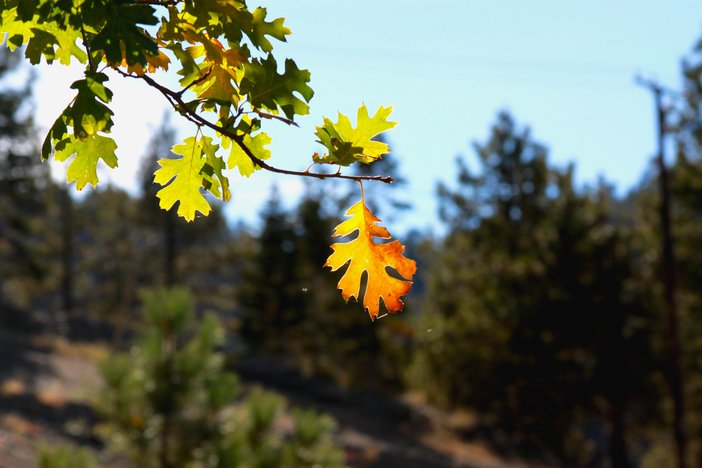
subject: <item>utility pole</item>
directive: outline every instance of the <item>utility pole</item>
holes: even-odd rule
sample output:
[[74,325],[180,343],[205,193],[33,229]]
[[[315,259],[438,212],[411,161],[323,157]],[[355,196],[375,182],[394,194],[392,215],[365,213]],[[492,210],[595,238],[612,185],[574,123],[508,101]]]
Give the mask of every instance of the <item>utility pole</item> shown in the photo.
[[669,368],[668,379],[674,403],[674,437],[676,442],[678,459],[680,468],[686,468],[685,456],[687,443],[684,424],[684,399],[677,305],[676,298],[676,264],[674,250],[674,242],[671,231],[671,223],[670,190],[668,173],[664,158],[664,138],[666,130],[665,118],[667,113],[663,107],[662,99],[665,89],[654,81],[637,78],[637,83],[647,88],[653,93],[654,97],[658,121],[658,149],[657,162],[659,166],[659,187],[661,199],[660,208],[660,214],[662,234],[662,270],[661,274],[664,288],[664,310],[667,321],[667,344],[669,356]]

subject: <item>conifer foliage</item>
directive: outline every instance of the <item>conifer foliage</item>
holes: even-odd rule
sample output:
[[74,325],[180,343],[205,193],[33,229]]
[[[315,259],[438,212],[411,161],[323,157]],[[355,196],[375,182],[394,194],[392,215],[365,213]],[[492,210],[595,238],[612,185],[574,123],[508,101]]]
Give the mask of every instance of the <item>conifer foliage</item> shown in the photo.
[[128,453],[138,466],[152,466],[160,468],[180,468],[195,466],[216,468],[257,467],[282,468],[323,466],[331,468],[344,466],[343,451],[332,442],[331,435],[334,425],[333,420],[310,411],[294,409],[290,412],[294,428],[282,439],[279,434],[282,428],[276,426],[277,417],[284,408],[284,400],[276,394],[254,390],[243,399],[239,399],[240,387],[237,377],[224,369],[224,357],[216,349],[223,344],[224,330],[216,316],[208,313],[196,327],[193,296],[185,289],[172,289],[146,294],[143,311],[145,323],[139,338],[134,342],[128,353],[115,355],[102,363],[101,370],[108,387],[99,402],[106,421],[100,431],[118,453]]
[[422,316],[417,329],[430,332],[417,334],[417,351],[407,376],[441,403],[477,407],[526,451],[553,452],[569,466],[595,466],[598,455],[582,444],[583,427],[607,421],[607,452],[615,467],[627,467],[626,423],[643,426],[655,419],[655,405],[648,404],[660,396],[653,382],[658,366],[653,341],[658,329],[651,305],[641,290],[634,261],[639,255],[630,229],[615,221],[611,188],[605,185],[579,193],[573,184],[573,168],[561,169],[549,165],[547,147],[533,140],[528,130],[521,130],[511,116],[501,112],[486,143],[474,145],[482,171],[475,173],[461,163],[456,191],[441,184],[442,213],[451,230],[433,252]]
[[8,303],[3,297],[4,283],[9,282],[12,286],[8,288],[15,297],[8,297],[9,302],[25,303],[46,273],[47,268],[45,257],[46,242],[43,234],[46,230],[47,200],[52,189],[48,168],[40,164],[33,120],[30,113],[31,101],[30,81],[20,88],[7,87],[7,80],[20,81],[28,71],[21,67],[21,56],[6,49],[0,51],[0,78],[6,85],[0,96],[0,309]]
[[410,354],[404,331],[408,315],[379,327],[368,327],[368,317],[350,309],[334,289],[346,272],[341,269],[330,273],[318,267],[329,257],[332,228],[337,222],[335,196],[327,184],[317,183],[308,187],[303,198],[297,206],[287,210],[278,191],[274,190],[261,214],[262,230],[260,235],[247,246],[247,258],[239,262],[245,266],[237,295],[242,317],[239,333],[251,352],[281,358],[286,362],[298,366],[304,374],[328,377],[342,385],[378,389],[398,389],[400,379],[399,370]]

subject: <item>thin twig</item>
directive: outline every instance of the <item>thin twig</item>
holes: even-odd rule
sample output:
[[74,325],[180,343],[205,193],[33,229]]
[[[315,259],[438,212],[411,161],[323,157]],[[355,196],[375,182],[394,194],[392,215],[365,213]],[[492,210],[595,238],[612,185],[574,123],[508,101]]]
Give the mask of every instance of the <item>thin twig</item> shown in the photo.
[[252,113],[253,112],[260,116],[260,117],[268,119],[275,119],[287,124],[288,125],[293,125],[297,127],[299,127],[299,125],[295,122],[291,120],[276,115],[265,113],[258,109],[253,109]]
[[88,58],[88,61],[89,67],[91,71],[95,71],[95,69],[93,65],[92,56],[88,41],[87,40],[85,29],[84,30],[82,19],[81,21],[81,29],[83,41],[83,45],[85,46]]
[[190,88],[199,84],[208,78],[211,73],[213,68],[211,64],[207,72],[202,76],[190,83],[190,84],[180,91],[177,94],[181,96]]
[[276,173],[321,179],[323,180],[329,178],[353,180],[357,181],[368,180],[380,181],[388,184],[393,182],[392,176],[364,176],[344,175],[340,173],[341,166],[337,173],[331,174],[296,171],[277,168],[269,165],[254,155],[248,147],[243,143],[243,136],[233,133],[225,128],[212,123],[198,114],[187,106],[179,93],[171,90],[161,85],[146,74],[139,76],[131,75],[121,70],[117,69],[116,71],[126,77],[137,78],[143,79],[148,84],[162,93],[172,105],[175,108],[187,119],[199,126],[205,126],[212,129],[236,142],[253,163],[266,170]]

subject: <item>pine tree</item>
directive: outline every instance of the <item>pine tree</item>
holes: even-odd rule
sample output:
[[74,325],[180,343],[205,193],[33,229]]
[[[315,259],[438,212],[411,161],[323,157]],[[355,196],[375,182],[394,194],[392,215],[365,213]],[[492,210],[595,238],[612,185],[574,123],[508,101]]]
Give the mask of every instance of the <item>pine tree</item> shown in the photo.
[[[32,116],[31,91],[32,79],[26,79],[23,87],[15,89],[6,86],[0,93],[0,139],[2,143],[0,151],[0,306],[9,300],[18,305],[28,306],[36,294],[41,280],[47,273],[48,267],[44,247],[45,239],[43,235],[48,229],[44,225],[45,203],[50,183],[48,166],[41,164]],[[3,49],[0,53],[0,80],[5,80],[18,74],[28,74],[28,70],[20,68],[21,54]],[[5,298],[3,283],[12,281],[13,298]]]
[[175,208],[167,211],[159,208],[156,194],[161,186],[153,182],[153,174],[159,169],[158,160],[176,156],[171,151],[176,142],[176,130],[170,125],[168,114],[164,114],[161,124],[152,136],[148,146],[148,151],[142,161],[142,166],[140,170],[141,190],[139,217],[139,222],[157,231],[154,235],[152,242],[162,255],[155,256],[160,259],[163,266],[164,282],[166,286],[173,286],[176,281],[176,272],[175,268],[176,256],[176,230],[177,216]]
[[90,192],[79,204],[75,204],[73,217],[75,234],[80,241],[76,244],[75,259],[75,272],[79,280],[75,286],[77,302],[86,310],[116,324],[118,328],[117,340],[119,341],[121,332],[125,330],[137,300],[137,287],[150,285],[140,281],[143,271],[148,269],[148,264],[144,261],[140,238],[135,229],[135,219],[137,208],[135,201],[126,191],[110,185],[102,189]]
[[263,225],[255,255],[250,269],[245,272],[244,283],[241,288],[240,301],[246,312],[241,332],[243,338],[257,350],[274,353],[281,353],[289,345],[285,338],[302,318],[302,292],[294,280],[295,268],[295,235],[287,212],[282,205],[278,189],[275,185],[261,214]]
[[215,314],[207,314],[199,325],[194,320],[194,303],[192,295],[184,289],[164,290],[145,295],[143,315],[145,322],[138,339],[133,343],[130,352],[113,356],[102,364],[101,369],[108,387],[101,401],[101,409],[107,422],[100,431],[117,452],[129,453],[137,465],[161,468],[184,468],[193,465],[216,468],[300,468],[320,466],[332,468],[344,466],[343,453],[331,440],[334,423],[330,418],[295,409],[291,413],[294,426],[285,439],[277,435],[276,417],[284,408],[283,398],[268,392],[254,391],[238,402],[240,391],[237,376],[225,370],[223,357],[217,350],[224,337],[224,330]]
[[[164,114],[162,121],[149,142],[147,151],[143,159],[139,177],[141,190],[135,222],[145,230],[143,236],[149,241],[145,253],[146,263],[152,265],[146,277],[158,284],[172,285],[185,283],[189,278],[203,271],[198,266],[202,261],[202,252],[195,253],[191,251],[193,247],[210,246],[214,243],[224,244],[228,237],[226,224],[220,204],[213,204],[209,217],[200,219],[195,223],[188,223],[178,217],[176,205],[169,210],[163,210],[159,205],[159,200],[156,196],[157,192],[164,187],[154,182],[154,173],[161,167],[157,161],[176,157],[172,150],[176,142],[176,130],[169,121],[168,114]],[[185,275],[180,271],[186,266],[192,275]],[[178,263],[184,264],[179,268]]]
[[240,298],[245,313],[241,334],[253,352],[279,356],[300,367],[305,374],[328,377],[344,385],[378,389],[398,389],[400,380],[399,375],[407,354],[397,343],[407,338],[407,327],[398,316],[386,327],[368,327],[368,317],[354,300],[347,305],[335,289],[342,272],[330,274],[322,268],[330,254],[332,227],[340,221],[326,209],[324,204],[334,197],[319,185],[309,184],[296,209],[287,212],[281,204],[278,193],[274,190],[262,214],[264,225],[251,266],[244,277]]
[[528,130],[520,131],[509,114],[500,114],[487,144],[475,146],[483,172],[473,175],[463,163],[459,167],[459,188],[455,192],[441,185],[442,215],[451,228],[444,242],[437,246],[428,281],[428,289],[419,330],[432,330],[418,335],[416,359],[409,377],[445,403],[471,406],[496,421],[499,428],[537,452],[547,448],[569,463],[581,463],[585,447],[576,442],[586,424],[610,424],[609,449],[588,456],[609,456],[613,467],[628,467],[624,417],[636,397],[649,404],[656,399],[648,383],[657,362],[650,357],[651,314],[634,289],[630,234],[612,222],[613,195],[607,185],[578,194],[572,182],[573,167],[561,171],[548,166],[546,147],[531,140]]
[[[670,122],[668,131],[674,135],[677,150],[675,162],[670,169],[672,208],[672,222],[677,261],[677,303],[679,308],[680,330],[686,411],[686,428],[693,448],[702,438],[699,421],[702,417],[702,348],[699,338],[702,328],[700,317],[702,310],[702,296],[699,285],[702,280],[702,258],[699,254],[699,246],[702,241],[702,42],[698,42],[689,56],[683,61],[684,97],[676,106],[669,109],[668,118]],[[652,289],[651,300],[661,304],[662,300],[657,274],[660,270],[658,245],[661,237],[660,223],[655,217],[656,211],[650,208],[660,205],[660,199],[653,186],[654,180],[645,180],[640,190],[641,205],[636,222],[643,235],[642,243],[646,250],[648,262],[642,262],[649,273]],[[697,448],[691,457],[698,465],[702,457],[702,453]]]

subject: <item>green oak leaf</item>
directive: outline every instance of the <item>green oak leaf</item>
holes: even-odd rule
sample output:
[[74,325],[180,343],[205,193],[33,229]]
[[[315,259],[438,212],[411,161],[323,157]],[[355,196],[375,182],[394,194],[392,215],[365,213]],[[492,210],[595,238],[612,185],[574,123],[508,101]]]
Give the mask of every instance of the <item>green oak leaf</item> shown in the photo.
[[167,5],[168,15],[161,18],[161,22],[156,36],[170,43],[181,41],[183,37],[180,29],[183,22],[179,11],[175,6]]
[[[85,63],[88,55],[75,43],[81,36],[81,32],[68,26],[60,26],[54,21],[40,21],[31,19],[26,21],[21,20],[22,15],[18,14],[18,9],[11,9],[3,11],[2,18],[2,26],[0,26],[0,36],[7,36],[7,46],[12,50],[26,43],[25,57],[29,59],[32,64],[39,64],[42,54],[49,65],[57,58],[63,65],[69,65],[72,56],[77,58],[81,63]],[[23,1],[19,6],[26,5]]]
[[18,4],[17,9],[17,13],[19,18],[23,21],[28,22],[32,21],[33,18],[40,3],[40,0],[21,0]]
[[172,51],[181,64],[181,69],[176,73],[183,77],[179,82],[181,86],[185,87],[203,77],[207,72],[209,68],[209,64],[205,63],[200,64],[196,63],[195,59],[192,55],[190,51],[183,49],[181,43],[170,43],[166,48]]
[[[217,197],[228,203],[231,198],[231,193],[229,187],[229,179],[222,173],[226,168],[226,164],[221,157],[216,155],[216,151],[219,149],[219,145],[211,144],[212,138],[204,136],[201,142],[207,161],[203,167],[203,177],[206,183],[205,188]],[[219,188],[222,188],[221,194]]]
[[225,34],[228,40],[239,43],[242,37],[242,32],[250,28],[251,18],[251,13],[246,9],[246,5],[243,2],[234,0],[193,0],[191,1],[186,1],[183,8],[185,12],[191,17],[193,26],[198,29],[207,29],[211,37],[217,37],[223,33],[226,28],[228,34]]
[[76,43],[77,40],[82,40],[80,30],[64,30],[59,28],[53,23],[49,23],[45,25],[47,31],[55,36],[58,46],[54,54],[56,60],[57,58],[62,65],[70,65],[71,57],[75,57],[80,63],[86,63],[87,59],[87,53],[80,48]]
[[152,6],[143,4],[134,4],[126,0],[115,0],[110,2],[106,16],[106,22],[100,31],[92,40],[90,45],[93,51],[103,50],[107,61],[112,64],[120,64],[124,58],[120,43],[124,44],[127,63],[131,66],[139,63],[143,67],[147,67],[146,53],[154,56],[158,55],[158,45],[136,24],[154,25],[158,24],[158,20],[154,15],[155,10]]
[[191,88],[200,99],[214,99],[235,104],[239,102],[240,98],[238,91],[233,85],[232,82],[235,78],[228,69],[218,65],[213,65],[211,70],[207,78]]
[[117,167],[118,162],[115,152],[117,145],[111,138],[92,134],[83,139],[71,136],[62,149],[57,149],[55,155],[55,160],[63,162],[75,154],[75,158],[71,163],[67,171],[67,184],[76,181],[76,189],[81,190],[89,183],[95,188],[99,182],[97,174],[97,163],[101,159],[111,168]]
[[[69,21],[74,28],[80,30],[82,25],[86,31],[94,34],[98,34],[100,27],[105,24],[105,20],[109,15],[114,14],[114,10],[109,10],[115,6],[108,0],[99,0],[87,1],[83,0],[80,4],[78,15],[74,15]],[[76,0],[58,0],[56,4],[62,1],[67,2],[71,2]]]
[[[227,169],[239,168],[239,174],[248,177],[256,171],[262,169],[258,164],[254,164],[238,143],[232,141],[232,150],[227,161]],[[263,161],[271,157],[271,151],[264,146],[271,144],[271,138],[266,133],[262,132],[253,137],[249,134],[244,135],[244,144],[254,156]]]
[[[252,12],[248,11],[245,2],[234,0],[194,0],[190,2],[185,2],[184,11],[192,20],[192,25],[199,30],[205,29],[211,37],[218,37],[222,35],[230,43],[230,47],[241,43],[244,33],[248,37],[253,45],[264,52],[270,53],[273,47],[266,35],[284,42],[291,31],[283,25],[285,19],[279,18],[269,22],[265,21],[267,14],[266,8],[258,8]],[[175,29],[172,22],[168,27],[171,32]]]
[[334,128],[331,120],[325,117],[323,127],[317,127],[316,135],[318,136],[318,142],[327,147],[329,151],[329,155],[319,156],[318,152],[313,155],[313,161],[317,163],[324,163],[335,164],[343,166],[347,166],[357,161],[355,157],[363,152],[363,148],[359,147],[354,147],[353,143],[345,141],[340,137]]
[[304,115],[309,113],[309,106],[293,93],[299,93],[306,102],[310,101],[313,96],[314,92],[307,84],[310,80],[310,73],[306,70],[299,70],[294,61],[290,59],[285,60],[285,71],[283,75],[277,74],[277,63],[271,54],[264,60],[254,59],[248,64],[244,64],[244,77],[241,81],[240,87],[242,94],[246,94],[251,105],[257,108],[265,108],[277,114],[279,107],[289,119],[293,119],[294,115]]
[[278,18],[271,22],[265,22],[267,12],[266,8],[257,8],[253,11],[251,25],[251,32],[247,32],[247,34],[255,46],[268,53],[272,52],[273,46],[265,36],[269,35],[282,42],[286,42],[286,36],[292,34],[288,28],[283,26],[284,18]]
[[55,57],[54,47],[53,46],[58,44],[57,38],[52,34],[37,28],[31,28],[31,37],[28,42],[25,52],[25,56],[29,59],[31,64],[35,65],[40,63],[41,55],[45,56],[47,63],[52,63]]
[[18,19],[16,9],[2,11],[2,24],[0,27],[0,36],[6,44],[8,48],[12,51],[28,42],[31,36],[30,30],[34,23],[22,21]]
[[154,173],[154,182],[165,186],[156,194],[160,201],[159,206],[167,211],[179,200],[178,215],[183,217],[188,221],[194,220],[196,210],[207,216],[211,210],[209,204],[200,191],[203,179],[202,170],[208,159],[202,156],[203,151],[202,144],[193,137],[187,137],[181,145],[176,145],[173,149],[173,153],[184,156],[179,159],[164,159],[157,162],[162,166]]
[[373,118],[369,117],[365,104],[359,108],[357,115],[357,127],[353,128],[348,117],[342,114],[338,114],[338,123],[334,124],[330,119],[324,117],[324,125],[316,127],[317,141],[329,149],[329,155],[320,156],[316,154],[313,158],[315,162],[328,163],[347,166],[356,161],[369,163],[377,159],[383,154],[390,152],[388,146],[384,143],[372,140],[373,137],[396,126],[396,122],[386,121],[392,110],[392,106],[388,107],[380,106]]
[[70,141],[66,121],[71,110],[69,105],[58,118],[50,129],[42,145],[42,155],[41,153],[42,160],[47,160],[51,152],[53,146],[59,151],[63,150],[68,141]]
[[94,134],[99,131],[109,133],[113,123],[111,117],[114,113],[103,103],[110,103],[113,93],[102,84],[109,79],[106,74],[87,71],[85,73],[86,79],[75,81],[71,86],[72,89],[77,89],[78,93],[71,107],[68,123],[73,126],[75,135],[81,137],[87,134]]

